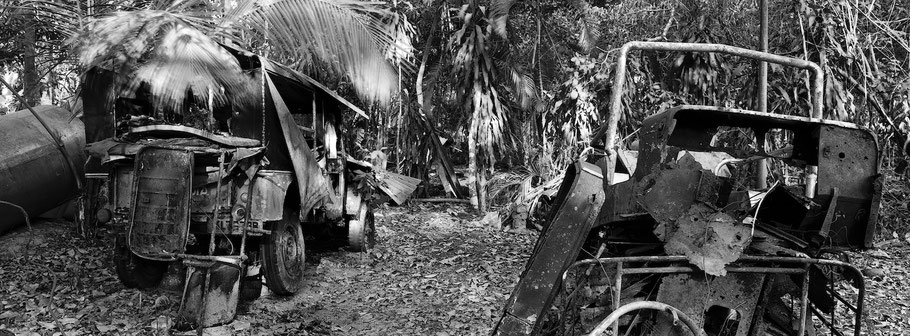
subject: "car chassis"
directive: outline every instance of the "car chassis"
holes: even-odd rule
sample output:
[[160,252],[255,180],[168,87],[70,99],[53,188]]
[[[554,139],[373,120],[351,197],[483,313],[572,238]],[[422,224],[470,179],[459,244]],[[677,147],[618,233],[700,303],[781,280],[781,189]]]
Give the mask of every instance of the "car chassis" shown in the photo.
[[[871,248],[877,220],[882,184],[877,143],[873,132],[853,124],[822,119],[822,71],[812,62],[723,45],[657,42],[629,42],[621,48],[614,77],[609,121],[595,136],[596,153],[568,168],[547,223],[494,331],[494,335],[579,334],[599,335],[607,330],[628,335],[754,335],[777,334],[801,336],[814,331],[817,323],[827,328],[837,336],[845,326],[860,336],[865,290],[862,273],[848,262],[828,258],[850,248]],[[633,50],[722,53],[809,70],[813,74],[810,118],[709,106],[678,106],[649,117],[641,125],[637,152],[614,147],[619,118],[627,55]],[[789,171],[802,170],[805,175],[795,184],[780,175],[770,188],[753,188],[757,162],[773,160]],[[722,137],[732,130],[752,139],[744,144]],[[853,322],[838,327],[837,307],[842,306]],[[783,146],[772,146],[783,137]],[[852,287],[845,295],[837,290]],[[633,319],[622,316],[635,311]]]

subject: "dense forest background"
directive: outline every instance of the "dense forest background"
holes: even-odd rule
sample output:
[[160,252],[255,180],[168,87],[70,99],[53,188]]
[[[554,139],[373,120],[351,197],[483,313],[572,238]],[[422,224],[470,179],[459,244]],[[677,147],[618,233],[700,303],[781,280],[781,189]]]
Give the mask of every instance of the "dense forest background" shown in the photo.
[[[280,42],[292,36],[287,26],[305,25],[297,21],[256,20],[240,22],[231,36],[247,48],[304,71],[367,108],[371,118],[349,121],[364,132],[349,132],[366,151],[382,150],[390,157],[390,169],[423,178],[440,156],[469,167],[471,189],[480,208],[488,208],[487,193],[498,172],[507,171],[518,179],[536,175],[548,181],[586,149],[596,128],[606,120],[614,60],[622,43],[635,40],[721,43],[759,50],[759,0],[578,0],[474,1],[442,0],[381,2],[310,0],[285,0],[318,19],[333,18],[323,7],[355,8],[353,12],[370,21],[372,31],[386,43],[378,46],[399,82],[391,94],[364,94],[363,79],[353,76],[347,58],[361,57],[365,48],[346,38],[337,43],[314,43],[321,51],[356,50],[333,59],[314,57]],[[825,117],[859,124],[874,130],[886,155],[882,168],[894,171],[910,125],[910,4],[904,0],[770,0],[769,52],[819,62],[825,74]],[[7,0],[0,12],[0,74],[31,104],[76,105],[86,45],[138,41],[148,44],[163,35],[157,30],[137,29],[109,41],[86,33],[101,26],[111,14],[149,9],[159,13],[176,12],[168,18],[211,34],[227,20],[229,10],[244,1],[58,0]],[[683,54],[647,52],[631,56],[620,126],[621,145],[635,140],[634,131],[644,117],[677,104],[692,103],[747,108],[756,108],[758,64],[716,54]],[[769,112],[808,116],[807,73],[771,65],[769,73]],[[0,114],[24,108],[5,87],[0,95]],[[361,24],[357,19],[344,24]]]

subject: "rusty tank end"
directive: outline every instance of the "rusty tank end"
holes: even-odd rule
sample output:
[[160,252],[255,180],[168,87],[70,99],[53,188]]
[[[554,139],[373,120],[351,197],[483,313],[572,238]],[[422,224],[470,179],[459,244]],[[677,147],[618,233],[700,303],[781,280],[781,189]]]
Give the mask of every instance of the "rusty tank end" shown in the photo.
[[[64,157],[49,134],[30,111],[24,110],[0,116],[0,200],[21,206],[32,217],[53,209],[78,195],[78,184]],[[44,119],[50,129],[60,137],[78,172],[77,176],[83,176],[82,167],[85,160],[85,136],[83,123],[78,119],[72,117],[72,113],[62,108],[51,106],[38,106],[33,108]],[[21,211],[9,205],[0,204],[0,235],[26,222]]]

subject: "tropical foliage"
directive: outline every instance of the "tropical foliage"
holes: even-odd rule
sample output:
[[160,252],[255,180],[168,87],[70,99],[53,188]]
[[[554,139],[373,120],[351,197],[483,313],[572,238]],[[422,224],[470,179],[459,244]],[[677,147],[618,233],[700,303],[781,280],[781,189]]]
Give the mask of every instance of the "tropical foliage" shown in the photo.
[[[222,44],[265,54],[301,69],[316,73],[325,72],[346,80],[365,101],[388,104],[398,87],[398,77],[393,62],[406,62],[410,52],[409,39],[401,34],[401,25],[393,13],[374,3],[358,1],[305,0],[216,2],[194,0],[120,1],[114,0],[89,2],[57,0],[24,0],[3,8],[7,19],[25,21],[24,26],[34,27],[46,19],[55,27],[52,35],[56,36],[58,46],[63,38],[69,41],[78,64],[82,69],[101,65],[116,70],[124,81],[115,88],[117,94],[134,91],[141,81],[150,84],[153,96],[161,103],[180,105],[188,92],[201,97],[213,94],[215,99],[225,99],[223,92],[237,93],[245,88],[235,60],[222,48]],[[23,15],[38,13],[33,19]]]
[[[202,75],[156,94],[177,102],[188,86],[195,95],[207,92],[201,86],[234,87],[236,69],[215,46],[230,44],[262,54],[305,71],[368,105],[377,101],[370,120],[357,123],[369,131],[359,137],[369,150],[385,149],[397,169],[416,175],[427,174],[441,155],[470,167],[471,187],[481,208],[485,207],[486,182],[496,169],[525,166],[530,173],[548,178],[557,175],[568,162],[584,152],[593,133],[609,113],[606,105],[616,50],[628,40],[650,40],[721,43],[758,49],[759,11],[757,0],[586,0],[394,1],[385,4],[350,0],[302,0],[215,2],[187,1],[96,1],[87,3],[67,0],[18,0],[0,12],[2,22],[38,22],[35,43],[41,85],[59,82],[64,78],[44,75],[58,53],[41,48],[73,35],[83,65],[116,64],[147,78],[150,73],[168,73],[156,59],[175,65],[169,71]],[[819,62],[825,73],[826,117],[855,122],[877,130],[890,151],[902,149],[910,126],[910,42],[910,6],[902,0],[770,0],[770,52]],[[757,65],[730,57],[708,54],[634,53],[630,61],[620,127],[621,144],[634,142],[636,126],[648,115],[676,104],[693,103],[756,108]],[[804,116],[809,110],[806,74],[772,65],[769,77],[769,111]],[[0,55],[6,69],[23,69],[28,51],[18,30],[0,35],[7,54]]]

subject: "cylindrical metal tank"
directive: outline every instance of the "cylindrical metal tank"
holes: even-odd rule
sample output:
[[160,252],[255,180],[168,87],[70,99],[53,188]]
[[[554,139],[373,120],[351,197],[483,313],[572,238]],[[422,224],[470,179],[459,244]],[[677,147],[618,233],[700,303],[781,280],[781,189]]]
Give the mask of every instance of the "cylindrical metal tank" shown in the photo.
[[[78,185],[75,176],[84,177],[82,169],[85,161],[85,138],[83,122],[73,117],[71,112],[52,106],[36,106],[35,110],[62,141],[70,158],[78,171],[76,175],[71,172],[65,157],[58,149],[52,137],[30,111],[24,110],[0,116],[0,201],[11,202],[25,209],[30,216],[36,216],[52,209],[70,200],[78,194]],[[0,234],[25,223],[21,211],[8,205],[0,204]]]

